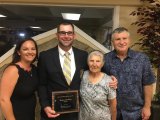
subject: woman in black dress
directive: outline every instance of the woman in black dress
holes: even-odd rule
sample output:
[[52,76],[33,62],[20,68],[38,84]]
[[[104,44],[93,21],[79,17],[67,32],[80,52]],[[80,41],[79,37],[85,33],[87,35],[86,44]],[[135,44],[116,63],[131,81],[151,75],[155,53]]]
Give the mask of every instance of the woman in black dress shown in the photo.
[[13,59],[11,63],[5,70],[2,76],[2,78],[0,84],[0,105],[3,113],[6,120],[35,120],[35,113],[36,99],[35,92],[37,88],[38,84],[37,72],[36,68],[32,63],[36,61],[38,57],[38,51],[36,42],[32,39],[25,39],[27,40],[20,41],[17,45],[13,54]]

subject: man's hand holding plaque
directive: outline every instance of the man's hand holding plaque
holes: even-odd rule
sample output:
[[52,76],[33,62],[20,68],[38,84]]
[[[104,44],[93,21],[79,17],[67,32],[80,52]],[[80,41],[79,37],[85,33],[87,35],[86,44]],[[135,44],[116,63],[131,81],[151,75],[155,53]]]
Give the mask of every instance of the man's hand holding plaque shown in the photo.
[[79,99],[78,90],[72,90],[70,91],[64,91],[52,92],[52,109],[55,110],[56,113],[62,114],[66,113],[79,112]]
[[48,117],[49,118],[54,118],[59,116],[61,114],[56,113],[50,106],[48,106],[44,108],[44,110],[46,114]]

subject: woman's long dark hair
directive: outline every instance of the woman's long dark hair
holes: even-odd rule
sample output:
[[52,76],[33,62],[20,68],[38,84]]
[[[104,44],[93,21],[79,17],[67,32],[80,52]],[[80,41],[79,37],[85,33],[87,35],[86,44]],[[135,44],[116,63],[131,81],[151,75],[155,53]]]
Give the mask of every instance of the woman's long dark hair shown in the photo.
[[38,48],[37,43],[33,40],[35,39],[29,38],[28,39],[22,40],[16,44],[16,46],[12,57],[12,61],[11,64],[13,64],[19,62],[20,60],[21,59],[19,54],[18,53],[20,50],[23,44],[27,41],[32,41],[34,43],[36,50],[36,56],[34,60],[33,59],[32,63],[36,61],[38,58]]

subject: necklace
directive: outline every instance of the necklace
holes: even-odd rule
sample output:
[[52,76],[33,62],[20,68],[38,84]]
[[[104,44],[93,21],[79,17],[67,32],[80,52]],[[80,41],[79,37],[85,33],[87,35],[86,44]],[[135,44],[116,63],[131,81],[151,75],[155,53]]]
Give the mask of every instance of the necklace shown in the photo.
[[32,70],[28,72],[30,77],[32,77]]

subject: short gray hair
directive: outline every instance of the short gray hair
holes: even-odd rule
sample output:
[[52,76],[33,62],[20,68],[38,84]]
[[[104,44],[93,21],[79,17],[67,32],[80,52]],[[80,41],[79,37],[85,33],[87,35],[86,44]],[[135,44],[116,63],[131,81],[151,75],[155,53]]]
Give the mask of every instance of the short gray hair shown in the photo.
[[118,27],[120,28],[115,28],[117,29],[113,30],[111,37],[112,41],[114,39],[113,35],[116,33],[118,33],[127,32],[129,37],[130,35],[130,34],[128,30],[129,29],[127,29],[124,27]]
[[90,52],[88,56],[87,61],[89,61],[90,57],[95,56],[93,55],[97,56],[100,56],[101,59],[104,64],[104,55],[101,51],[97,50],[93,50],[95,51]]

